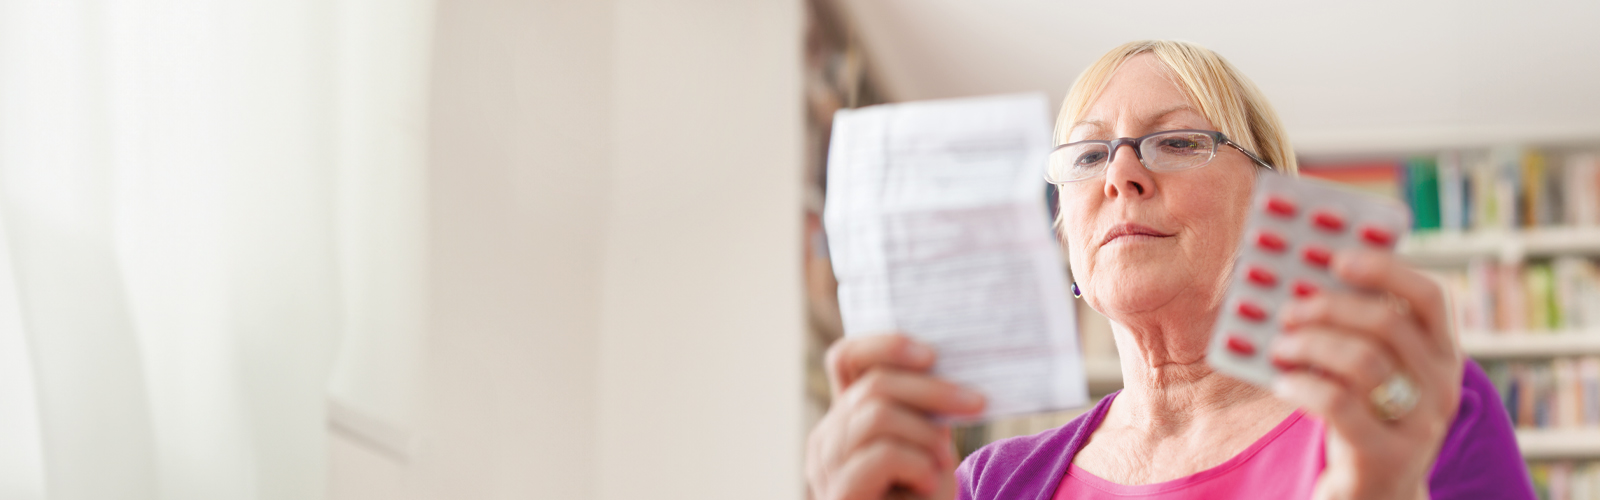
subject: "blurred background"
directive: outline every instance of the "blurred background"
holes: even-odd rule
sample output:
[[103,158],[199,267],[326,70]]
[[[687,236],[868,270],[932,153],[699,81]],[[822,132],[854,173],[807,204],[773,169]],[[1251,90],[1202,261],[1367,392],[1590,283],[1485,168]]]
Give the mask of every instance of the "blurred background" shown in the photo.
[[[1149,2],[1131,6],[1016,0],[766,0],[755,2],[668,0],[0,0],[0,499],[443,499],[802,498],[803,434],[829,404],[819,356],[840,331],[821,220],[828,127],[834,110],[878,103],[1039,90],[1059,101],[1078,72],[1107,49],[1134,38],[1179,38],[1214,48],[1258,83],[1284,119],[1307,172],[1406,200],[1418,214],[1418,231],[1401,250],[1453,288],[1465,350],[1490,368],[1511,410],[1536,479],[1553,496],[1600,483],[1600,276],[1592,258],[1600,255],[1600,33],[1595,2]],[[1080,307],[1092,392],[1100,396],[1121,386],[1106,320]],[[962,429],[963,448],[1060,424],[1068,411]]]

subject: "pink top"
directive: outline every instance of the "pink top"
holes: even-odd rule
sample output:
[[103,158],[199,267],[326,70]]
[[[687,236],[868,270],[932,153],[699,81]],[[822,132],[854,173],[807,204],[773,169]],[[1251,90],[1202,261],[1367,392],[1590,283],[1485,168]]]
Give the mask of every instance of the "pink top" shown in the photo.
[[[1306,417],[1303,410],[1298,410],[1242,452],[1218,466],[1184,477],[1159,483],[1140,485],[1120,485],[1095,476],[1072,464],[1052,497],[1056,500],[1109,499],[1136,499],[1157,500],[1208,498],[1256,498],[1265,499],[1310,498],[1318,476],[1325,467],[1324,442],[1324,424],[1314,417]],[[1240,492],[1249,492],[1248,497],[1241,497]]]
[[[1470,357],[1463,366],[1461,398],[1454,418],[1429,473],[1427,485],[1432,500],[1533,500],[1537,499],[1507,412],[1491,380]],[[989,444],[966,457],[956,471],[958,500],[1050,500],[1069,478],[1070,464],[1103,419],[1118,392],[1105,397],[1086,413],[1060,427],[1032,435],[1007,438]],[[1314,416],[1287,419],[1280,427],[1303,425],[1312,427],[1261,439],[1259,443],[1226,464],[1185,479],[1165,484],[1127,487],[1098,482],[1096,487],[1068,490],[1064,494],[1087,493],[1089,498],[1119,498],[1118,492],[1152,498],[1192,495],[1205,498],[1225,489],[1211,486],[1219,484],[1232,485],[1240,490],[1224,492],[1223,498],[1276,498],[1283,491],[1309,491],[1310,479],[1325,469],[1325,461],[1304,459],[1323,455],[1322,439],[1313,438],[1323,426]],[[1287,477],[1278,479],[1265,474],[1266,465]],[[1078,473],[1069,479],[1088,487],[1083,474]],[[1169,493],[1169,488],[1186,493]]]

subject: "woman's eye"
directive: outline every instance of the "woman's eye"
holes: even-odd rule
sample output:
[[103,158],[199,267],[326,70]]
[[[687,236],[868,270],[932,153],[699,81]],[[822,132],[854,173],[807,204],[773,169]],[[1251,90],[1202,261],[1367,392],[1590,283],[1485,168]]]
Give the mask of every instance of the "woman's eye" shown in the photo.
[[1107,153],[1095,151],[1097,152],[1088,152],[1079,156],[1075,162],[1075,166],[1093,166],[1103,161]]
[[1187,138],[1171,138],[1162,140],[1160,144],[1164,148],[1175,150],[1191,150],[1198,149],[1202,146],[1198,142]]

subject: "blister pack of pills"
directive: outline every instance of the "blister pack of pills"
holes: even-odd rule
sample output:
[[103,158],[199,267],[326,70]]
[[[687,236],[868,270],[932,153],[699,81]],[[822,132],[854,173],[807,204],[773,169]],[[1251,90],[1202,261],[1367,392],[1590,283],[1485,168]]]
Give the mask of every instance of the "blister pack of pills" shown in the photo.
[[1306,297],[1324,291],[1343,291],[1351,288],[1333,276],[1330,266],[1333,255],[1343,249],[1355,246],[1391,250],[1410,227],[1410,210],[1394,200],[1352,191],[1322,182],[1275,174],[1264,174],[1257,177],[1250,214],[1225,299],[1214,327],[1207,355],[1208,363],[1220,372],[1267,387],[1280,372],[1271,362],[1268,348],[1282,331],[1279,311],[1299,297]]

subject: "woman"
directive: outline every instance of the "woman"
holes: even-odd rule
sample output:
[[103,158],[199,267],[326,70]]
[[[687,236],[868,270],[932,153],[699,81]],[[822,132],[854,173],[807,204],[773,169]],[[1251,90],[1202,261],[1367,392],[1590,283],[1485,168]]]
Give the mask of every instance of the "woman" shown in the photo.
[[[910,491],[934,498],[1336,498],[1345,499],[1532,498],[1532,490],[1506,414],[1481,368],[1464,360],[1455,346],[1444,297],[1436,284],[1384,252],[1352,251],[1336,255],[1331,270],[1340,280],[1375,293],[1319,293],[1291,304],[1278,313],[1286,332],[1269,348],[1275,364],[1287,370],[1270,392],[1217,373],[1207,366],[1204,355],[1247,215],[1254,178],[1270,167],[1293,174],[1295,160],[1274,112],[1256,88],[1219,56],[1204,48],[1176,41],[1131,42],[1107,54],[1081,75],[1065,101],[1057,126],[1058,154],[1076,150],[1074,159],[1052,158],[1052,179],[1060,188],[1062,236],[1070,250],[1072,271],[1087,303],[1112,321],[1126,388],[1060,429],[990,444],[956,466],[947,428],[935,422],[936,415],[969,415],[982,411],[982,396],[927,374],[936,353],[898,334],[846,338],[829,350],[828,369],[837,399],[808,442],[807,475],[814,496],[829,499],[868,499]],[[1208,163],[1181,166],[1138,151],[1143,142],[1120,142],[1108,155],[1084,156],[1083,141],[1141,138],[1178,129],[1218,131],[1228,138]],[[1375,389],[1407,385],[1419,396],[1411,406],[1374,398]],[[1058,168],[1062,161],[1082,161],[1071,173]]]

